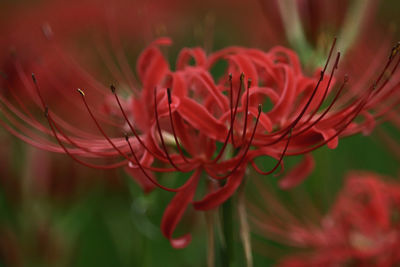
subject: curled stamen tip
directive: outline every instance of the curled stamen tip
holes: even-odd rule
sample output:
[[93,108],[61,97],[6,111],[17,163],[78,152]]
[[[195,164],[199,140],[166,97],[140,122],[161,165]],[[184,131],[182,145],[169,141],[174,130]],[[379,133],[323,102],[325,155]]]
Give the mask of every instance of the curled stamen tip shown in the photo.
[[262,109],[262,104],[259,104],[258,107],[258,113],[261,113]]
[[171,93],[170,88],[167,88],[168,103],[171,104],[172,102]]
[[243,71],[240,76],[240,80],[243,81],[244,79],[244,77],[245,75]]
[[85,95],[85,93],[83,92],[84,91],[79,88],[77,88],[77,90],[81,95],[82,96],[84,97]]
[[112,93],[115,94],[116,90],[116,87],[112,84],[111,83],[110,88]]
[[37,82],[36,78],[34,73],[31,74],[33,82],[36,84]]
[[232,77],[233,77],[231,72],[230,74],[229,72],[229,81],[232,81]]
[[126,141],[130,140],[129,139],[129,136],[126,132],[124,135]]

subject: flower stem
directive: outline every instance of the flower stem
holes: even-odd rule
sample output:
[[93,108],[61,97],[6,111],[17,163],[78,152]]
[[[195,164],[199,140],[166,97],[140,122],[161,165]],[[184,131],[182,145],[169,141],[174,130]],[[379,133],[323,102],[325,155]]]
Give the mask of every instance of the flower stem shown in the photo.
[[287,38],[292,47],[298,52],[301,59],[306,60],[312,53],[312,48],[308,42],[306,37],[300,17],[299,12],[296,1],[288,0],[282,0],[277,2],[279,7],[280,14],[281,14]]
[[232,197],[223,204],[221,209],[222,231],[222,240],[220,248],[221,260],[222,266],[227,267],[231,266],[233,262],[234,250],[233,216]]
[[246,180],[244,180],[238,191],[238,206],[237,204],[238,213],[240,224],[240,234],[243,248],[246,260],[246,266],[248,267],[252,267],[253,265],[253,261],[251,243],[250,231],[248,221],[246,208],[245,203],[245,185]]
[[214,267],[215,265],[215,243],[214,224],[214,216],[213,211],[206,211],[205,213],[207,228],[207,243],[208,241],[207,248],[207,267]]

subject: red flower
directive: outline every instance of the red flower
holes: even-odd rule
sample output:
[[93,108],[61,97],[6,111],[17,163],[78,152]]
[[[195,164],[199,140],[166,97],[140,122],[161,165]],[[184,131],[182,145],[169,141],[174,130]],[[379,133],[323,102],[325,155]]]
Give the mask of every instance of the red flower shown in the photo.
[[[303,164],[307,169],[301,177],[288,175],[280,184],[286,188],[296,185],[312,170],[312,158],[308,153],[326,144],[331,148],[337,147],[339,137],[357,133],[364,130],[374,116],[369,116],[367,122],[354,123],[354,119],[375,105],[374,98],[379,95],[391,96],[397,85],[388,82],[399,64],[397,56],[398,46],[394,48],[382,72],[376,79],[373,85],[358,94],[356,98],[341,97],[347,78],[333,91],[334,73],[338,66],[340,53],[336,57],[329,74],[326,74],[335,44],[331,48],[325,67],[312,77],[306,76],[302,71],[298,58],[294,52],[282,47],[276,47],[267,52],[239,47],[230,47],[208,55],[201,48],[183,49],[178,57],[176,71],[171,70],[158,47],[171,44],[169,39],[161,38],[150,45],[140,56],[137,63],[137,71],[143,90],[134,90],[133,97],[126,102],[118,97],[115,86],[110,86],[115,100],[113,105],[107,100],[106,105],[100,105],[117,120],[104,117],[100,111],[92,107],[93,95],[78,89],[82,103],[94,127],[84,125],[79,128],[64,120],[53,111],[56,107],[49,107],[42,93],[42,82],[32,75],[33,83],[24,82],[26,87],[37,94],[34,98],[44,111],[50,130],[41,124],[26,108],[21,111],[2,97],[2,109],[9,124],[1,122],[4,127],[18,137],[31,144],[50,151],[66,153],[80,163],[92,168],[107,169],[129,166],[128,170],[147,192],[155,186],[177,193],[164,213],[161,227],[164,234],[177,249],[189,244],[190,234],[174,240],[172,235],[176,226],[189,204],[193,204],[195,209],[204,210],[215,208],[228,199],[242,182],[247,165],[251,164],[260,174],[271,174],[281,163],[284,155],[307,155]],[[191,173],[191,177],[178,188],[169,188],[161,184],[152,173],[172,171]],[[206,193],[204,199],[193,201],[200,177],[203,172],[213,181],[224,181],[217,188]],[[269,156],[278,159],[276,166],[268,171],[262,171],[253,160],[260,156]],[[227,61],[226,75],[216,83],[211,74],[212,69],[219,60]],[[92,90],[98,90],[99,83],[83,71],[76,76]],[[42,133],[54,137],[53,142],[43,139],[25,125],[27,124]],[[262,104],[271,101],[271,110],[262,111]],[[330,94],[332,99],[325,109],[320,109]],[[117,130],[118,137],[110,137],[109,132]],[[18,76],[26,81],[26,75],[21,70]],[[59,90],[63,89],[63,83],[55,84]],[[392,72],[388,77],[382,77],[388,71]],[[80,115],[78,121],[88,121]],[[195,65],[188,64],[192,58]],[[108,163],[98,163],[99,159]],[[22,121],[16,120],[13,115]]]
[[[293,219],[286,220],[281,226],[267,220],[260,221],[262,215],[257,216],[255,220],[257,228],[261,230],[268,238],[281,237],[280,242],[307,249],[307,252],[295,254],[283,259],[280,266],[335,266],[353,263],[364,266],[392,266],[400,261],[400,236],[398,215],[400,211],[400,187],[397,183],[385,182],[383,178],[376,174],[364,172],[352,172],[347,176],[345,186],[339,193],[331,211],[321,219],[320,225],[314,225]],[[277,217],[286,213],[282,209]]]

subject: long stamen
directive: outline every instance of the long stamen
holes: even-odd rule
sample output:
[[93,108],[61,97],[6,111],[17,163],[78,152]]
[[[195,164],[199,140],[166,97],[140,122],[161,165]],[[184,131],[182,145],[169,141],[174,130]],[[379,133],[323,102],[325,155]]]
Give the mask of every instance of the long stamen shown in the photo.
[[[230,122],[230,126],[232,129],[233,117],[233,86],[232,77],[232,73],[230,73],[229,76],[230,92]],[[233,135],[233,131],[230,131],[231,135],[232,145],[234,141]]]
[[[378,77],[375,83],[375,87],[379,83],[388,69],[390,65],[393,61],[396,56],[400,50],[400,42],[398,42],[392,49],[386,64],[382,71]],[[392,76],[395,71],[397,67],[398,63],[395,66],[392,71],[389,75],[389,77]],[[381,85],[380,89],[383,87]],[[380,90],[376,90],[379,91],[381,91]],[[376,95],[376,94],[377,93],[373,94]]]
[[32,78],[34,85],[36,91],[38,96],[39,96],[42,106],[45,110],[46,106],[46,105],[39,88],[36,77],[34,73],[32,73]]
[[[295,127],[298,122],[302,117],[308,108],[312,101],[319,87],[319,86],[323,79],[327,68],[331,58],[336,42],[336,37],[335,37],[333,42],[327,59],[323,70],[321,71],[320,76],[320,77],[314,90],[312,94],[307,103],[300,114],[296,119],[291,125],[290,130]],[[328,84],[330,84],[331,79],[333,75],[334,71],[337,67],[339,62],[340,56],[340,52],[338,52],[336,58],[335,63],[332,69],[332,73],[329,81]],[[326,90],[327,90],[329,86],[328,86]]]
[[124,118],[133,134],[140,144],[151,154],[155,157],[162,161],[166,162],[169,161],[165,158],[157,154],[148,148],[146,145],[137,133],[135,129],[129,120],[122,106],[118,96],[116,92],[116,89],[114,85],[111,85],[110,88],[115,97],[116,100],[120,110]]
[[130,149],[131,153],[134,158],[136,164],[140,169],[145,176],[155,185],[167,191],[173,192],[177,192],[184,188],[182,187],[175,189],[169,188],[164,186],[160,184],[152,177],[147,173],[138,159],[130,143],[128,135],[125,135],[126,142],[127,142]]
[[[65,134],[53,119],[45,102],[41,95],[34,73],[32,77],[35,84],[36,90],[41,100],[41,102],[44,108],[44,113],[46,117],[52,132],[58,143],[66,154],[70,156],[72,159],[85,166],[98,169],[112,169],[117,168],[123,166],[127,164],[126,160],[116,163],[108,165],[101,165],[89,163],[83,161],[78,158],[67,149],[63,142],[57,134],[56,130],[58,130],[65,139],[72,145],[87,152],[99,155],[112,155],[105,152],[99,152],[93,151],[87,148],[80,146]],[[159,172],[169,172],[175,169],[156,168],[152,167],[146,167],[147,169]],[[96,123],[99,129],[107,139],[107,137],[102,129],[96,120],[94,116],[91,117]],[[122,155],[121,150],[120,152],[108,137],[108,141],[112,144],[114,149],[116,149],[118,153]],[[86,106],[89,112],[93,115],[85,99],[83,99]],[[85,94],[80,88],[78,91],[84,98]],[[124,157],[128,160],[130,158]]]
[[[37,82],[37,81],[36,77],[34,73],[32,73],[32,80],[34,84],[35,89],[38,96],[43,107],[45,113],[46,115],[48,111],[48,108],[41,93],[41,91]],[[58,126],[57,126],[52,118],[50,119],[52,120],[54,125],[63,136],[66,139],[73,145],[74,145],[79,148],[84,149],[84,148],[77,145],[68,138],[64,133],[60,131]],[[47,115],[46,116],[46,118],[48,118]],[[53,133],[54,135],[54,132]]]
[[173,120],[171,108],[172,99],[171,97],[171,93],[169,88],[167,88],[168,104],[168,108],[169,112],[170,122],[174,138],[176,144],[180,154],[184,161],[188,163],[189,162],[187,158],[185,156],[182,150],[179,142],[177,137],[174,125]]
[[91,168],[107,170],[110,169],[114,169],[123,166],[127,164],[127,161],[123,161],[121,162],[108,165],[100,165],[89,163],[83,161],[78,158],[68,150],[60,139],[53,125],[53,121],[47,107],[45,105],[45,115],[48,121],[48,123],[58,143],[67,155],[77,162],[87,167]]
[[259,120],[262,110],[262,106],[260,103],[258,107],[258,112],[254,127],[248,144],[246,147],[246,148],[242,153],[242,155],[236,164],[228,174],[221,176],[216,175],[208,172],[209,176],[213,178],[219,180],[225,179],[232,175],[241,165],[245,158],[251,146],[258,124]]
[[[49,77],[52,88],[57,92],[61,94],[63,98],[67,97],[67,100],[70,100],[69,96],[67,95],[65,89],[64,91],[61,85],[60,87],[60,83],[53,77]],[[94,114],[98,113],[97,114],[99,118],[99,121],[109,124],[115,127],[119,127],[119,125],[112,121],[102,116],[100,116],[101,114],[96,110],[95,109]],[[75,132],[81,131],[78,129],[72,129],[73,127],[69,125],[64,122],[63,127],[71,129],[69,130]],[[25,77],[24,78],[25,75],[22,70],[19,70],[18,70],[18,74],[21,79],[22,79],[25,85],[26,86],[27,86],[24,81]],[[32,78],[34,82],[36,88],[36,92],[38,89],[38,84],[37,84],[35,75],[32,72]],[[94,84],[96,90],[104,94],[104,90],[99,89],[98,87],[102,87],[102,85],[100,85],[96,84],[95,86]],[[42,102],[42,107],[43,105],[43,98],[41,94],[39,94],[40,102]],[[55,114],[53,114],[54,119],[57,119],[61,125],[61,123]],[[79,105],[74,101],[72,101],[71,104],[75,105]],[[18,69],[19,69],[22,67],[18,67]],[[35,103],[37,102],[35,99]],[[91,81],[90,86],[92,83]],[[84,135],[85,133],[81,134]],[[79,108],[81,107],[80,105]]]
[[[380,93],[379,92],[374,95],[370,98],[374,98],[368,104],[367,109],[370,109],[370,106],[373,106],[377,104],[381,104],[383,99],[384,100],[390,98],[390,96],[396,93],[396,90],[400,84],[399,82],[391,88],[382,95],[380,97],[376,97],[376,94]],[[386,80],[384,86],[385,86],[389,80]],[[399,57],[399,62],[397,63],[400,63],[400,59]],[[388,107],[390,106],[386,106],[386,110]],[[382,91],[382,90],[383,89],[379,90]],[[396,106],[395,104],[394,106]]]
[[[35,117],[29,110],[24,103],[25,102],[21,100],[19,96],[20,94],[16,92],[13,90],[8,89],[13,97],[19,105],[21,109],[22,112],[26,114],[29,118],[35,125],[37,128],[47,133],[51,132],[50,131],[40,123],[39,123]],[[33,75],[32,79],[36,84],[36,79],[34,75],[35,74],[31,74]],[[7,106],[9,105],[11,104],[7,104]],[[12,112],[15,113],[17,112]]]
[[105,152],[107,151],[102,152],[94,151],[89,148],[83,146],[79,144],[67,135],[59,125],[51,118],[52,122],[52,123],[57,131],[61,134],[64,139],[66,140],[72,145],[82,150],[91,154],[103,157],[111,157],[116,155],[116,152],[118,156],[118,152],[112,151],[114,152]]
[[287,126],[282,134],[276,139],[272,141],[262,144],[262,146],[269,146],[277,143],[283,139],[285,138],[291,129],[293,129],[300,120],[305,113],[305,112],[312,101],[318,89],[320,84],[323,79],[324,74],[321,70],[321,74],[316,86],[313,91],[313,92],[305,106],[301,112],[294,121]]
[[248,115],[249,99],[249,93],[251,85],[252,80],[250,79],[248,79],[247,91],[246,96],[246,102],[245,115],[243,131],[242,138],[242,143],[244,143],[247,129],[247,121]]
[[328,65],[336,42],[336,37],[332,45],[326,62],[325,67],[320,73],[320,77],[308,101],[304,107],[301,112],[293,122],[291,123],[284,129],[275,133],[275,135],[279,133],[279,132],[283,132],[278,138],[272,141],[266,143],[261,146],[268,146],[274,144],[275,144],[280,141],[288,134],[290,130],[295,128],[296,124],[298,123],[305,113],[312,101],[315,95],[318,90],[321,83],[324,77],[326,69]]
[[328,66],[328,63],[330,59],[333,52],[334,48],[336,44],[337,38],[335,37],[330,49],[330,51],[328,55],[328,58],[325,64],[325,65],[323,70],[324,74]]
[[[100,152],[92,151],[90,149],[83,147],[72,140],[65,134],[51,117],[50,118],[51,122],[54,126],[57,131],[68,141],[69,141],[71,145],[75,146],[80,149],[82,149],[82,150],[96,155],[105,156],[115,156],[115,151],[114,154],[113,154],[109,152],[108,153],[104,152]],[[145,168],[150,171],[163,172],[170,172],[175,170],[176,169],[170,168],[160,168],[148,166],[147,166],[143,168]],[[126,165],[127,161],[125,159],[124,164],[121,164],[121,166]],[[60,141],[62,141],[61,138]]]
[[154,90],[154,102],[155,116],[157,128],[162,147],[167,158],[170,164],[177,170],[183,172],[187,172],[191,170],[184,170],[179,167],[174,163],[169,154],[163,137],[160,125],[158,116],[157,101],[157,87],[155,87]]
[[[389,73],[387,76],[387,77],[384,82],[379,89],[374,92],[374,94],[370,97],[373,97],[377,95],[383,88],[387,83],[393,75],[397,69],[399,65],[400,61],[400,57],[399,56],[398,60],[393,68]],[[400,41],[396,46],[392,48],[392,51],[389,59],[390,64],[394,59],[400,49]],[[386,74],[387,69],[386,67],[380,76],[383,76],[385,72]]]
[[[97,127],[102,134],[111,145],[119,154],[125,158],[125,159],[130,160],[129,157],[118,148],[106,134],[100,125],[91,111],[91,110],[85,98],[85,93],[80,89],[76,90],[81,94],[82,98],[87,109],[91,117],[94,121]],[[165,171],[163,168],[162,171]],[[149,169],[151,169],[150,166]]]
[[[91,135],[77,128],[72,126],[54,114],[53,115],[53,120],[55,121],[57,120],[60,125],[61,125],[67,130],[71,132],[78,133],[82,136],[87,136],[87,138],[93,138],[93,135]],[[32,73],[32,79],[34,83],[34,88],[36,91],[36,95],[38,95],[42,106],[43,108],[45,102],[43,97],[42,97],[40,88],[35,75],[36,74]],[[48,130],[33,118],[32,119],[35,124],[36,125],[33,127],[40,129],[44,132],[49,134],[50,131]],[[22,72],[22,70],[19,70],[19,74],[20,78],[24,81],[25,80],[25,76]],[[30,112],[27,112],[29,117],[33,117],[34,116],[28,114]],[[29,86],[29,85],[24,82],[25,86]],[[14,111],[12,112],[16,113],[18,112]],[[17,69],[21,68],[17,67]],[[21,117],[20,114],[19,117]]]
[[[45,117],[51,120],[51,125],[55,127],[66,140],[71,144],[75,146],[80,149],[84,150],[84,151],[99,155],[104,155],[104,153],[92,151],[89,149],[79,145],[70,138],[61,129],[56,123],[52,117],[53,116],[49,117],[47,116]],[[36,77],[34,73],[32,73],[32,79],[34,83],[37,94],[39,97],[46,114],[47,114],[48,110],[48,108],[41,93]],[[80,89],[78,89],[78,92],[83,96],[85,96],[85,93]],[[121,153],[118,149],[116,150],[120,153]],[[86,102],[84,98],[85,103],[86,105]],[[62,141],[61,138],[60,141]],[[92,118],[94,117],[93,115]]]
[[[397,62],[389,74],[387,79],[378,88],[378,84],[381,80],[384,74],[385,73],[386,73],[389,68],[391,63],[394,59],[398,52],[397,52],[400,48],[400,43],[393,47],[393,48],[386,64],[376,80],[369,89],[369,90],[366,91],[365,96],[368,99],[364,100],[364,97],[360,98],[361,99],[354,101],[360,103],[365,102],[364,105],[370,104],[368,103],[369,99],[377,94],[383,90],[383,89],[387,84],[390,78],[394,74],[398,67],[400,62],[400,56]],[[333,115],[338,116],[344,114],[349,110],[353,108],[355,104],[352,104]]]
[[[244,81],[244,73],[242,72],[240,76],[240,83],[238,93],[236,106],[238,105],[239,99],[240,94],[242,90],[242,86]],[[236,113],[234,113],[234,118],[233,118],[231,123],[232,131],[231,136],[232,134],[232,144],[235,148],[234,133],[234,122]],[[235,110],[236,112],[236,107]]]
[[78,88],[77,90],[81,96],[82,99],[86,108],[95,124],[98,129],[104,137],[115,150],[122,156],[126,159],[129,160],[129,157],[119,149],[105,132],[101,126],[100,125],[96,118],[93,114],[86,100],[84,91]]
[[362,110],[365,105],[367,104],[369,96],[370,96],[372,92],[369,92],[369,93],[359,104],[356,108],[353,115],[350,118],[335,134],[330,137],[319,144],[307,149],[300,151],[292,152],[286,154],[290,155],[299,155],[303,154],[308,153],[326,144],[335,138],[346,129]]
[[[232,138],[232,145],[235,146],[234,144],[233,133],[234,121],[236,117],[239,100],[240,96],[241,86],[240,86],[238,94],[236,100],[234,111],[232,116],[230,128],[223,144],[223,145],[218,154],[211,162],[212,163],[214,163],[218,161],[222,156],[227,146],[229,139],[230,135]],[[244,77],[244,75],[242,72],[241,77],[241,84]]]
[[[16,96],[14,92],[12,94],[21,107],[22,111],[21,111],[7,100],[0,96],[0,103],[5,107],[0,109],[2,109],[4,114],[3,115],[9,120],[11,115],[27,124],[35,129],[39,130],[48,135],[52,135],[51,131],[48,129],[34,117],[34,116],[26,107],[23,103],[23,101]],[[18,126],[16,125],[20,123],[15,124],[15,121],[13,126]],[[17,127],[20,128],[24,126],[20,125]]]
[[265,172],[260,169],[259,168],[255,163],[253,160],[251,163],[252,165],[255,170],[259,173],[263,175],[268,175],[272,173],[277,169],[279,165],[281,165],[283,159],[285,155],[289,145],[292,135],[292,128],[289,133],[289,135],[286,144],[278,161],[274,167],[269,171]]
[[[33,72],[31,75],[32,76],[32,80],[34,84],[34,87],[42,105],[46,116],[46,118],[48,118],[47,116],[48,112],[48,108],[41,93],[41,91],[35,75]],[[59,128],[51,116],[50,118],[54,126],[69,143],[87,152],[89,152],[95,154],[100,154],[89,150],[89,149],[82,147],[78,145],[74,142],[62,131],[61,132],[60,126]],[[46,133],[48,132],[46,131],[45,131]]]
[[340,58],[340,52],[338,52],[337,55],[336,59],[331,71],[327,85],[325,89],[324,94],[320,101],[318,105],[310,115],[305,121],[302,125],[298,126],[301,127],[307,124],[315,115],[316,114],[326,98],[332,80],[335,72],[335,70],[337,70]]
[[300,131],[293,134],[293,137],[298,136],[305,132],[314,126],[322,119],[323,119],[333,106],[336,102],[344,88],[348,81],[348,77],[349,76],[345,75],[344,80],[342,84],[336,94],[334,98],[330,104],[318,118],[313,122],[305,128],[301,129]]

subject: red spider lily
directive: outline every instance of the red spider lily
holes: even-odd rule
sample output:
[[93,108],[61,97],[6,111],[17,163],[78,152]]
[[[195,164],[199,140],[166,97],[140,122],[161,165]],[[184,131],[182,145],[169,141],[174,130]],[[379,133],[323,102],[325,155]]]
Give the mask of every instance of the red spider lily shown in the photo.
[[[231,47],[208,55],[201,48],[183,49],[178,57],[176,71],[171,70],[159,47],[170,44],[169,39],[164,38],[156,41],[147,48],[138,59],[137,70],[142,86],[142,91],[135,90],[130,105],[117,96],[115,85],[110,87],[116,102],[113,106],[108,105],[118,122],[102,117],[92,105],[92,96],[78,88],[82,104],[97,133],[90,129],[79,128],[59,117],[42,94],[42,81],[37,81],[33,74],[33,83],[24,83],[28,89],[36,93],[34,99],[44,112],[49,128],[45,127],[23,106],[21,111],[2,97],[2,111],[9,124],[0,122],[10,132],[27,142],[43,149],[67,154],[80,163],[91,168],[106,169],[126,167],[147,191],[155,186],[176,193],[166,210],[161,225],[162,231],[175,248],[182,248],[190,242],[190,234],[177,239],[171,236],[189,204],[193,204],[195,209],[206,210],[217,207],[231,196],[242,182],[247,165],[251,163],[257,172],[267,175],[275,171],[285,155],[302,155],[326,144],[331,148],[337,147],[339,137],[357,133],[369,126],[367,122],[355,123],[355,118],[375,105],[374,96],[382,94],[391,96],[398,84],[388,83],[400,63],[397,54],[399,46],[394,47],[385,66],[372,85],[354,99],[341,97],[348,78],[333,91],[334,75],[339,63],[340,53],[336,56],[330,72],[326,74],[335,46],[334,41],[324,68],[318,71],[318,75],[309,78],[303,73],[296,53],[279,46],[267,52],[239,47]],[[176,189],[163,186],[154,176],[154,172],[172,172],[192,173],[189,179]],[[193,201],[200,177],[203,172],[213,181],[221,181],[220,186],[210,192],[201,200]],[[220,59],[228,62],[229,80],[222,78],[216,85],[210,71]],[[263,171],[255,164],[254,159],[261,156],[269,156],[279,160],[270,171]],[[84,81],[90,88],[98,90],[98,83],[83,71],[79,80]],[[299,176],[289,176],[281,183],[287,188],[300,182]],[[125,133],[123,137],[113,137],[108,133],[114,127]],[[269,100],[273,107],[268,111],[262,112],[262,104]],[[308,155],[305,163],[309,172],[312,168]],[[52,141],[45,139],[36,132],[53,137]],[[332,98],[325,109],[321,108],[328,97]],[[26,74],[20,71],[20,79],[26,80]],[[188,64],[192,58],[195,65]],[[37,130],[33,132],[27,125]],[[105,164],[96,160],[106,160]]]
[[[345,90],[348,80],[347,75],[337,90],[333,90],[335,82],[334,73],[338,65],[340,54],[337,55],[336,60],[329,75],[325,75],[332,52],[332,46],[328,61],[323,69],[319,73],[319,77],[308,78],[302,74],[299,61],[293,52],[280,47],[272,49],[269,55],[255,50],[239,48],[231,48],[220,52],[216,57],[225,56],[234,63],[229,65],[230,71],[234,72],[236,68],[249,74],[255,84],[260,84],[251,89],[249,95],[242,94],[242,107],[249,105],[248,110],[254,114],[254,103],[264,103],[269,100],[274,105],[269,111],[261,114],[260,119],[260,124],[263,128],[257,129],[253,143],[261,152],[264,148],[272,152],[282,151],[282,145],[290,139],[290,145],[285,149],[286,155],[302,155],[326,144],[331,148],[336,148],[339,138],[361,132],[365,134],[371,132],[376,122],[384,118],[387,112],[398,105],[398,92],[400,75],[396,73],[400,58],[395,58],[399,49],[399,43],[392,50],[381,71],[376,73],[378,66],[374,65],[375,75],[370,72],[369,80],[373,79],[368,86],[365,78],[355,83],[350,90]],[[305,175],[288,175],[282,182],[284,187],[294,186],[307,176],[312,167],[312,159],[308,156],[299,167]],[[259,173],[263,173],[252,160],[252,164]],[[364,117],[361,122],[355,123],[356,117]],[[240,128],[246,125],[234,124]],[[328,106],[324,109],[320,109],[323,105]],[[289,137],[288,132],[293,132]],[[330,102],[325,100],[331,98]],[[286,68],[289,64],[291,68]]]
[[280,266],[334,266],[352,263],[358,266],[394,266],[400,262],[400,237],[398,216],[400,211],[400,188],[398,184],[391,183],[382,181],[382,177],[373,173],[353,172],[348,175],[346,185],[339,195],[329,215],[324,219],[320,229],[299,229],[297,237],[302,246],[311,248],[310,252],[287,258],[283,260]]

